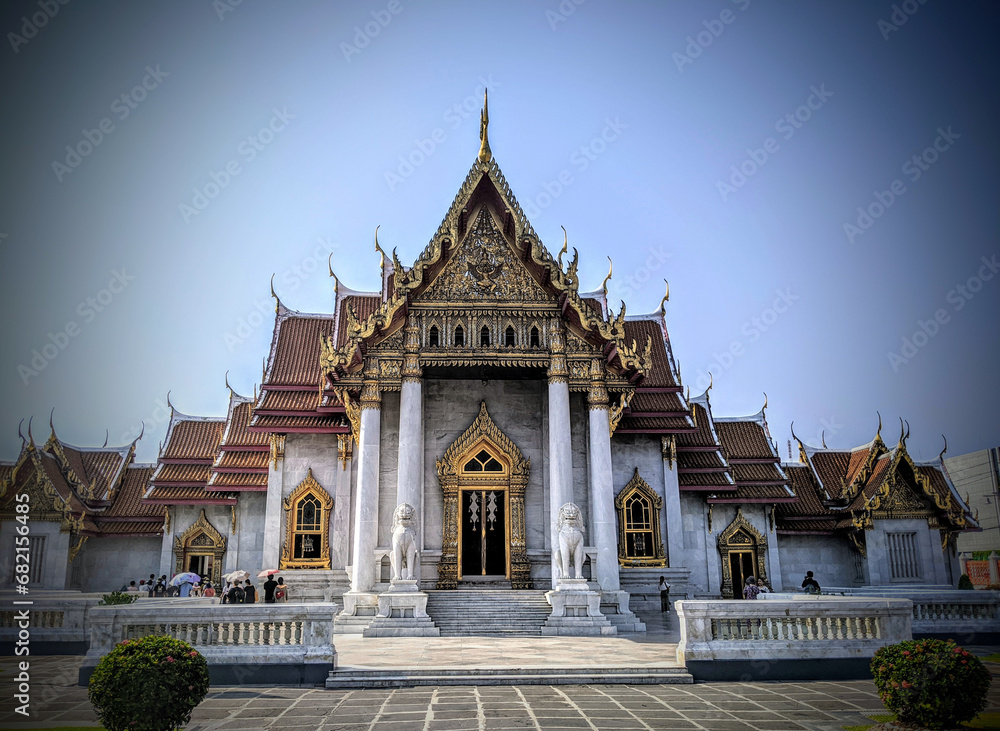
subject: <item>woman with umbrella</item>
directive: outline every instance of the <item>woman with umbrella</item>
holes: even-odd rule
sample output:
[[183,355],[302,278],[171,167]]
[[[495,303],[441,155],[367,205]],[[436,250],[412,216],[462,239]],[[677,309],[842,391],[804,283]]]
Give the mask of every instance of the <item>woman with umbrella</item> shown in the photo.
[[279,572],[277,569],[268,569],[262,571],[258,574],[258,578],[262,578],[266,579],[263,585],[264,596],[263,599],[265,603],[275,603],[275,591],[278,585],[273,576]]
[[201,577],[193,572],[183,572],[174,576],[171,580],[171,585],[180,588],[180,596],[185,597],[189,596],[191,587],[196,583],[200,582]]

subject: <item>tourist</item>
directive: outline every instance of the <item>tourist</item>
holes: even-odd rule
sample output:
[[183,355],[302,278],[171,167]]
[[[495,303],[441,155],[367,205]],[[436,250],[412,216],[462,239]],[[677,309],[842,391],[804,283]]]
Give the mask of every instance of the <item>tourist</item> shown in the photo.
[[243,603],[250,604],[257,602],[257,590],[248,578],[244,591],[245,595]]
[[267,578],[263,585],[264,593],[264,603],[275,603],[275,591],[278,584],[270,574]]
[[196,582],[191,588],[191,596],[196,597],[200,597],[202,593],[202,588],[200,582]]
[[288,594],[289,590],[282,577],[278,577],[277,584],[275,591],[275,600],[278,602],[288,602]]
[[817,581],[814,579],[812,571],[807,571],[801,586],[806,593],[813,594],[821,594],[821,588]]
[[189,597],[192,586],[192,583],[188,581],[180,583],[179,590],[179,595],[182,597]]
[[216,592],[214,588],[210,582],[206,582],[202,595],[207,598],[213,598],[216,596]]
[[125,589],[128,593],[138,593],[139,591],[135,581],[133,579]]
[[744,599],[751,600],[756,600],[760,592],[755,577],[751,576],[746,579],[744,591],[743,592]]
[[669,612],[670,607],[669,598],[669,594],[670,584],[666,581],[665,576],[659,576],[659,583],[658,587],[660,595],[661,612]]
[[236,580],[226,594],[228,604],[242,604],[245,598],[245,593],[243,588],[242,588],[240,580]]
[[165,596],[166,591],[166,587],[164,582],[162,579],[157,582],[151,595],[157,598],[161,598]]

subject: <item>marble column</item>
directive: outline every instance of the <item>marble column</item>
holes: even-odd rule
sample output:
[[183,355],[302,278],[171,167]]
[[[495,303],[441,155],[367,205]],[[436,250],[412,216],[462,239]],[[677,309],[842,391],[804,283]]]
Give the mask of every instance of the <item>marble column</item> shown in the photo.
[[564,336],[561,321],[555,325],[551,338],[551,359],[548,371],[548,410],[550,523],[552,586],[556,587],[558,572],[555,557],[555,550],[558,545],[558,520],[559,510],[562,505],[573,501],[571,431],[568,377]]
[[664,483],[664,509],[666,525],[667,559],[668,566],[675,567],[681,566],[681,558],[683,546],[683,522],[679,492],[678,466],[676,450],[676,437],[661,437],[661,451],[663,459]]
[[611,449],[611,437],[608,406],[608,396],[604,383],[604,370],[602,362],[596,359],[591,362],[591,385],[588,396],[589,416],[589,448],[590,508],[593,531],[590,542],[597,548],[596,566],[592,567],[594,580],[601,592],[618,592],[620,587]]
[[171,523],[177,509],[168,505],[165,517],[163,535],[161,545],[158,578],[162,575],[166,575],[168,578],[172,576],[174,565],[173,540],[173,533]]
[[[422,436],[423,432],[422,411],[422,375],[418,359],[417,350],[419,346],[417,325],[408,325],[405,329],[405,342],[406,352],[402,375],[398,436],[397,505],[405,503],[413,507],[416,512],[413,524],[418,533],[417,546],[422,546],[423,524],[421,512],[422,500]],[[414,573],[419,580],[419,566]]]
[[381,395],[377,379],[378,369],[377,359],[372,358],[365,364],[365,376],[360,405],[360,422],[357,452],[358,466],[353,545],[353,559],[351,589],[344,597],[344,614],[355,615],[358,604],[377,606],[377,596],[372,591],[376,582],[376,570],[374,558],[378,534],[378,493],[380,441]]
[[268,486],[265,504],[264,530],[262,558],[263,568],[270,569],[275,569],[279,568],[282,526],[283,469],[284,445],[285,437],[281,435],[272,435],[271,439],[270,460],[268,475]]
[[350,509],[351,491],[351,474],[353,455],[353,438],[351,434],[338,434],[338,457],[339,467],[336,474],[334,509],[330,529],[331,563],[334,568],[350,566],[352,562],[350,553],[351,519]]

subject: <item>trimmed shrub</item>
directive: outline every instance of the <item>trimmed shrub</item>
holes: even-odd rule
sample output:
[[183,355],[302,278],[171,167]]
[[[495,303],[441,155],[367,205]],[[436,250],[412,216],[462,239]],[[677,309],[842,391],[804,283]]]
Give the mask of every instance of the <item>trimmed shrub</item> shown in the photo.
[[131,604],[138,600],[138,594],[120,591],[115,591],[110,594],[102,595],[102,599],[99,601],[99,605],[112,605]]
[[894,713],[899,721],[934,729],[953,728],[960,722],[971,720],[986,707],[986,695],[993,677],[977,658],[950,640],[925,639],[905,641],[879,649],[872,659],[871,668],[879,695],[888,710]]
[[103,726],[110,731],[173,731],[189,722],[192,710],[204,699],[209,687],[208,664],[204,657],[185,642],[164,636],[149,636],[121,642],[99,662],[90,679],[88,695]]
[[974,585],[967,573],[963,573],[959,579],[958,585],[958,589],[963,590],[974,590]]

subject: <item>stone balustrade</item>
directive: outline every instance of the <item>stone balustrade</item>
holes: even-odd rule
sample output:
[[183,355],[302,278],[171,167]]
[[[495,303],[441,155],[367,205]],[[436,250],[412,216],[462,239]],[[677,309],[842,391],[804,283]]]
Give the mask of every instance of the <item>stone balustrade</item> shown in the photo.
[[223,605],[206,600],[195,599],[181,602],[168,600],[94,608],[89,611],[90,647],[81,670],[81,682],[85,682],[100,659],[121,641],[152,635],[166,635],[185,641],[197,649],[208,661],[213,684],[307,684],[323,682],[330,671],[335,670],[337,654],[333,642],[333,618],[339,607],[334,603]]
[[21,631],[18,618],[21,611],[27,611],[32,654],[82,654],[86,652],[88,639],[87,616],[90,609],[98,604],[101,596],[51,592],[40,598],[31,598],[32,605],[13,605],[11,601],[26,601],[24,597],[5,592],[0,598],[4,609],[0,613],[0,647],[6,655]]
[[698,680],[789,679],[867,677],[869,660],[880,647],[911,638],[912,603],[904,599],[883,599],[871,597],[824,597],[803,600],[771,598],[766,601],[679,601],[675,603],[681,634],[676,656]]

